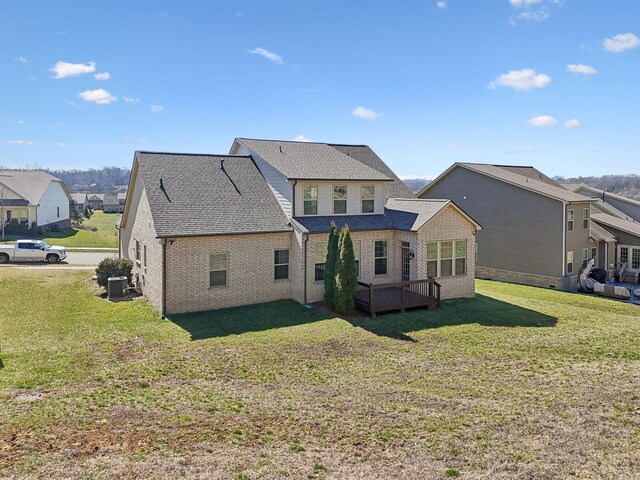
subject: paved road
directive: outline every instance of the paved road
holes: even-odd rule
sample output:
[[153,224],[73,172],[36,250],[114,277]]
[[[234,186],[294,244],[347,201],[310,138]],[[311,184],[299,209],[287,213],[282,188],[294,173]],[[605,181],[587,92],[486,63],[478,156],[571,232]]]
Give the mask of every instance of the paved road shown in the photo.
[[3,265],[3,268],[19,268],[40,269],[44,268],[59,269],[67,269],[71,268],[90,269],[95,268],[96,265],[106,257],[117,258],[117,253],[80,252],[68,252],[67,257],[61,264],[51,265],[43,262],[39,263],[14,263],[6,265]]

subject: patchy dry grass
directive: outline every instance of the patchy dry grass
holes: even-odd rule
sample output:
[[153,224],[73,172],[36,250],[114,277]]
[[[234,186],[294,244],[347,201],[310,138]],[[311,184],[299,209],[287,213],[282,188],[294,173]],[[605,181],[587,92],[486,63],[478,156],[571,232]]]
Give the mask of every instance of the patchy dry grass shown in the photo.
[[0,477],[135,478],[147,477],[232,478],[629,478],[640,475],[640,310],[634,306],[595,298],[491,282],[478,282],[478,298],[446,302],[439,310],[343,319],[287,302],[161,320],[144,301],[112,304],[98,298],[85,272],[3,270],[0,274],[0,333],[0,404]]

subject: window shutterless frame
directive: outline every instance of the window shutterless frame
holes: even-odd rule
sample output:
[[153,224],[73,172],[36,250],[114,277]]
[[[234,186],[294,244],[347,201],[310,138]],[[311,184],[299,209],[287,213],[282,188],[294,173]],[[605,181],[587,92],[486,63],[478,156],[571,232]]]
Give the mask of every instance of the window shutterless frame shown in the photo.
[[347,214],[347,185],[333,185],[333,213],[337,215],[340,214]]
[[283,280],[289,278],[289,249],[280,249],[274,251],[274,280]]
[[375,186],[371,185],[362,185],[361,188],[361,213],[374,213],[375,209]]
[[215,254],[211,254],[209,259],[210,263],[209,284],[210,287],[223,287],[228,285],[228,269],[229,255],[226,253],[217,253]]
[[567,214],[567,231],[573,231],[574,229],[574,210],[572,209],[568,209]]
[[303,211],[304,215],[317,215],[318,211],[318,185],[306,185],[303,190]]

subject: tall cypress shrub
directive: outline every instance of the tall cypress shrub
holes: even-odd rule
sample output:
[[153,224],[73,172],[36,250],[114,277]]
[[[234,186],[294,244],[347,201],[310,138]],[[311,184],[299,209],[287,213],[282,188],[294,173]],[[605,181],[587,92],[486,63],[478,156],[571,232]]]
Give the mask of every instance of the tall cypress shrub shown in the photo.
[[353,312],[355,305],[354,297],[357,289],[357,272],[354,251],[349,229],[346,224],[341,230],[339,240],[339,253],[336,262],[335,308],[339,313],[346,314]]
[[335,277],[336,271],[336,261],[338,253],[338,235],[335,223],[332,221],[328,239],[327,254],[324,270],[324,301],[327,306],[334,307],[336,279]]

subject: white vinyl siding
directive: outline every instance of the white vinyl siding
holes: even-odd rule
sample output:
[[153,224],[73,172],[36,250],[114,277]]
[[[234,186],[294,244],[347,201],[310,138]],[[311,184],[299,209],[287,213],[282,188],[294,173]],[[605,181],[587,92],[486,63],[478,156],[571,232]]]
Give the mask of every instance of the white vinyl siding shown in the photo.
[[306,186],[317,186],[318,197],[317,198],[317,216],[324,216],[343,215],[335,212],[334,192],[334,188],[340,186],[346,187],[346,215],[363,215],[362,210],[361,189],[362,186],[375,186],[374,193],[374,212],[365,215],[380,214],[384,214],[384,183],[380,182],[363,184],[362,182],[354,182],[345,180],[340,182],[332,181],[298,181],[295,187],[295,208],[296,212],[295,216],[304,216],[304,194]]

